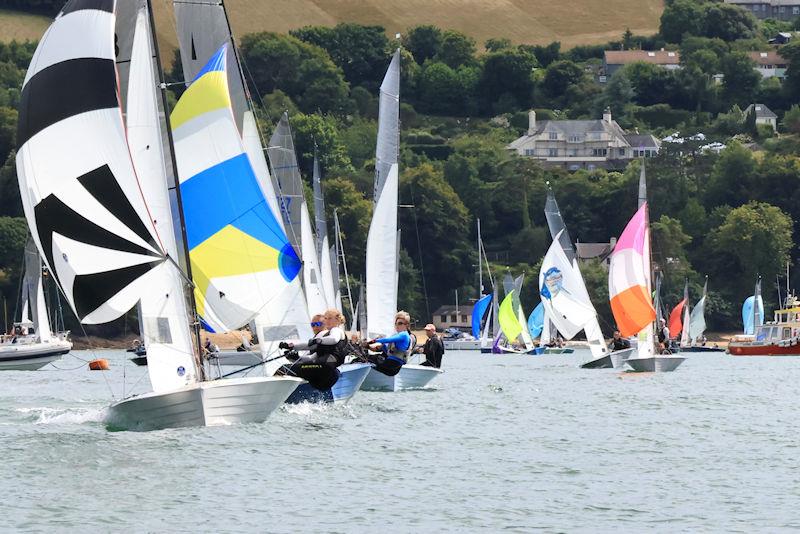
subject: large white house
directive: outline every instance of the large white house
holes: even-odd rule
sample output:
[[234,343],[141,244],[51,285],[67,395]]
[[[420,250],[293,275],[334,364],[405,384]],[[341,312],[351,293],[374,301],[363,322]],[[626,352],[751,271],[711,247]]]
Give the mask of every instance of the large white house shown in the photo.
[[600,120],[553,120],[537,121],[535,110],[529,112],[529,125],[527,133],[505,147],[523,157],[530,157],[540,160],[549,166],[557,166],[570,170],[604,168],[624,168],[631,159],[642,157],[651,157],[657,155],[661,142],[650,134],[627,134],[612,118],[611,110],[607,109]]

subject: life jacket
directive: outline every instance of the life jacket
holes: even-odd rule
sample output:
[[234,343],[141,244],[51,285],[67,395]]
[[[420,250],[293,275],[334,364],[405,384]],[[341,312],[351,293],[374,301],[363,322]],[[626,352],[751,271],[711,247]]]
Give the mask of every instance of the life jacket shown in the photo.
[[411,352],[416,345],[416,338],[413,334],[409,332],[410,341],[407,349],[403,350],[397,347],[395,343],[391,343],[387,346],[386,351],[387,355],[401,360],[406,363]]

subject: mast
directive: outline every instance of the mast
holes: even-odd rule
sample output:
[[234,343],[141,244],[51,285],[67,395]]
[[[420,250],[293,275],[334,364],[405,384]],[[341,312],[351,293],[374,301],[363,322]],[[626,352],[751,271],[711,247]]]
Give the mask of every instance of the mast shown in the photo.
[[477,220],[477,246],[478,264],[479,286],[479,290],[478,299],[482,298],[483,294],[482,262],[481,243],[481,226],[480,217]]
[[351,314],[353,314],[352,321],[353,325],[356,322],[355,311],[347,266],[345,253],[342,240],[338,217],[338,211],[334,208],[334,222],[336,237],[337,248],[341,257],[345,276],[348,299],[350,306]]
[[[155,24],[151,0],[146,0],[151,35],[157,68],[157,72],[166,128],[171,166],[175,183],[172,187],[175,193],[181,233],[181,245],[183,249],[187,281],[191,286],[188,292],[189,306],[192,315],[190,326],[195,337],[196,349],[194,356],[199,381],[206,381],[205,371],[201,357],[202,344],[200,332],[200,323],[197,316],[196,302],[194,292],[194,286],[188,247],[188,243],[181,191],[177,183],[179,175],[174,150],[174,144],[167,97],[166,92],[166,85],[160,57],[160,52],[155,31]],[[176,268],[181,269],[174,259],[172,261]]]

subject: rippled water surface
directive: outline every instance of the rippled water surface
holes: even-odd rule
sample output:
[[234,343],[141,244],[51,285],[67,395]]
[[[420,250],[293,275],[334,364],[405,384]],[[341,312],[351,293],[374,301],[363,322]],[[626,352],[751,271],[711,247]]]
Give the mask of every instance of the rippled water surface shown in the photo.
[[[613,370],[585,371],[576,367],[586,354],[539,356],[493,356],[451,351],[445,355],[446,372],[428,390],[397,393],[360,393],[347,405],[281,408],[264,424],[137,433],[107,431],[101,420],[112,393],[121,394],[123,379],[137,391],[149,389],[143,369],[123,365],[125,353],[108,352],[113,371],[104,374],[78,369],[0,373],[0,481],[0,529],[50,531],[307,532],[548,531],[773,532],[800,528],[799,409],[800,358],[734,358],[724,355],[691,355],[675,373],[655,375],[622,374]],[[55,364],[63,369],[81,364],[70,355]]]

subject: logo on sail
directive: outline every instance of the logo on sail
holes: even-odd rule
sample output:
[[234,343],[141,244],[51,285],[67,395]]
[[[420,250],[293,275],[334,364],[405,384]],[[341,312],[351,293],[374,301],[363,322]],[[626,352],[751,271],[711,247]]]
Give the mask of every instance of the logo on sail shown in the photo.
[[552,267],[547,270],[544,276],[544,282],[540,291],[542,296],[548,299],[553,299],[563,288],[562,284],[563,276],[561,271],[557,267]]

